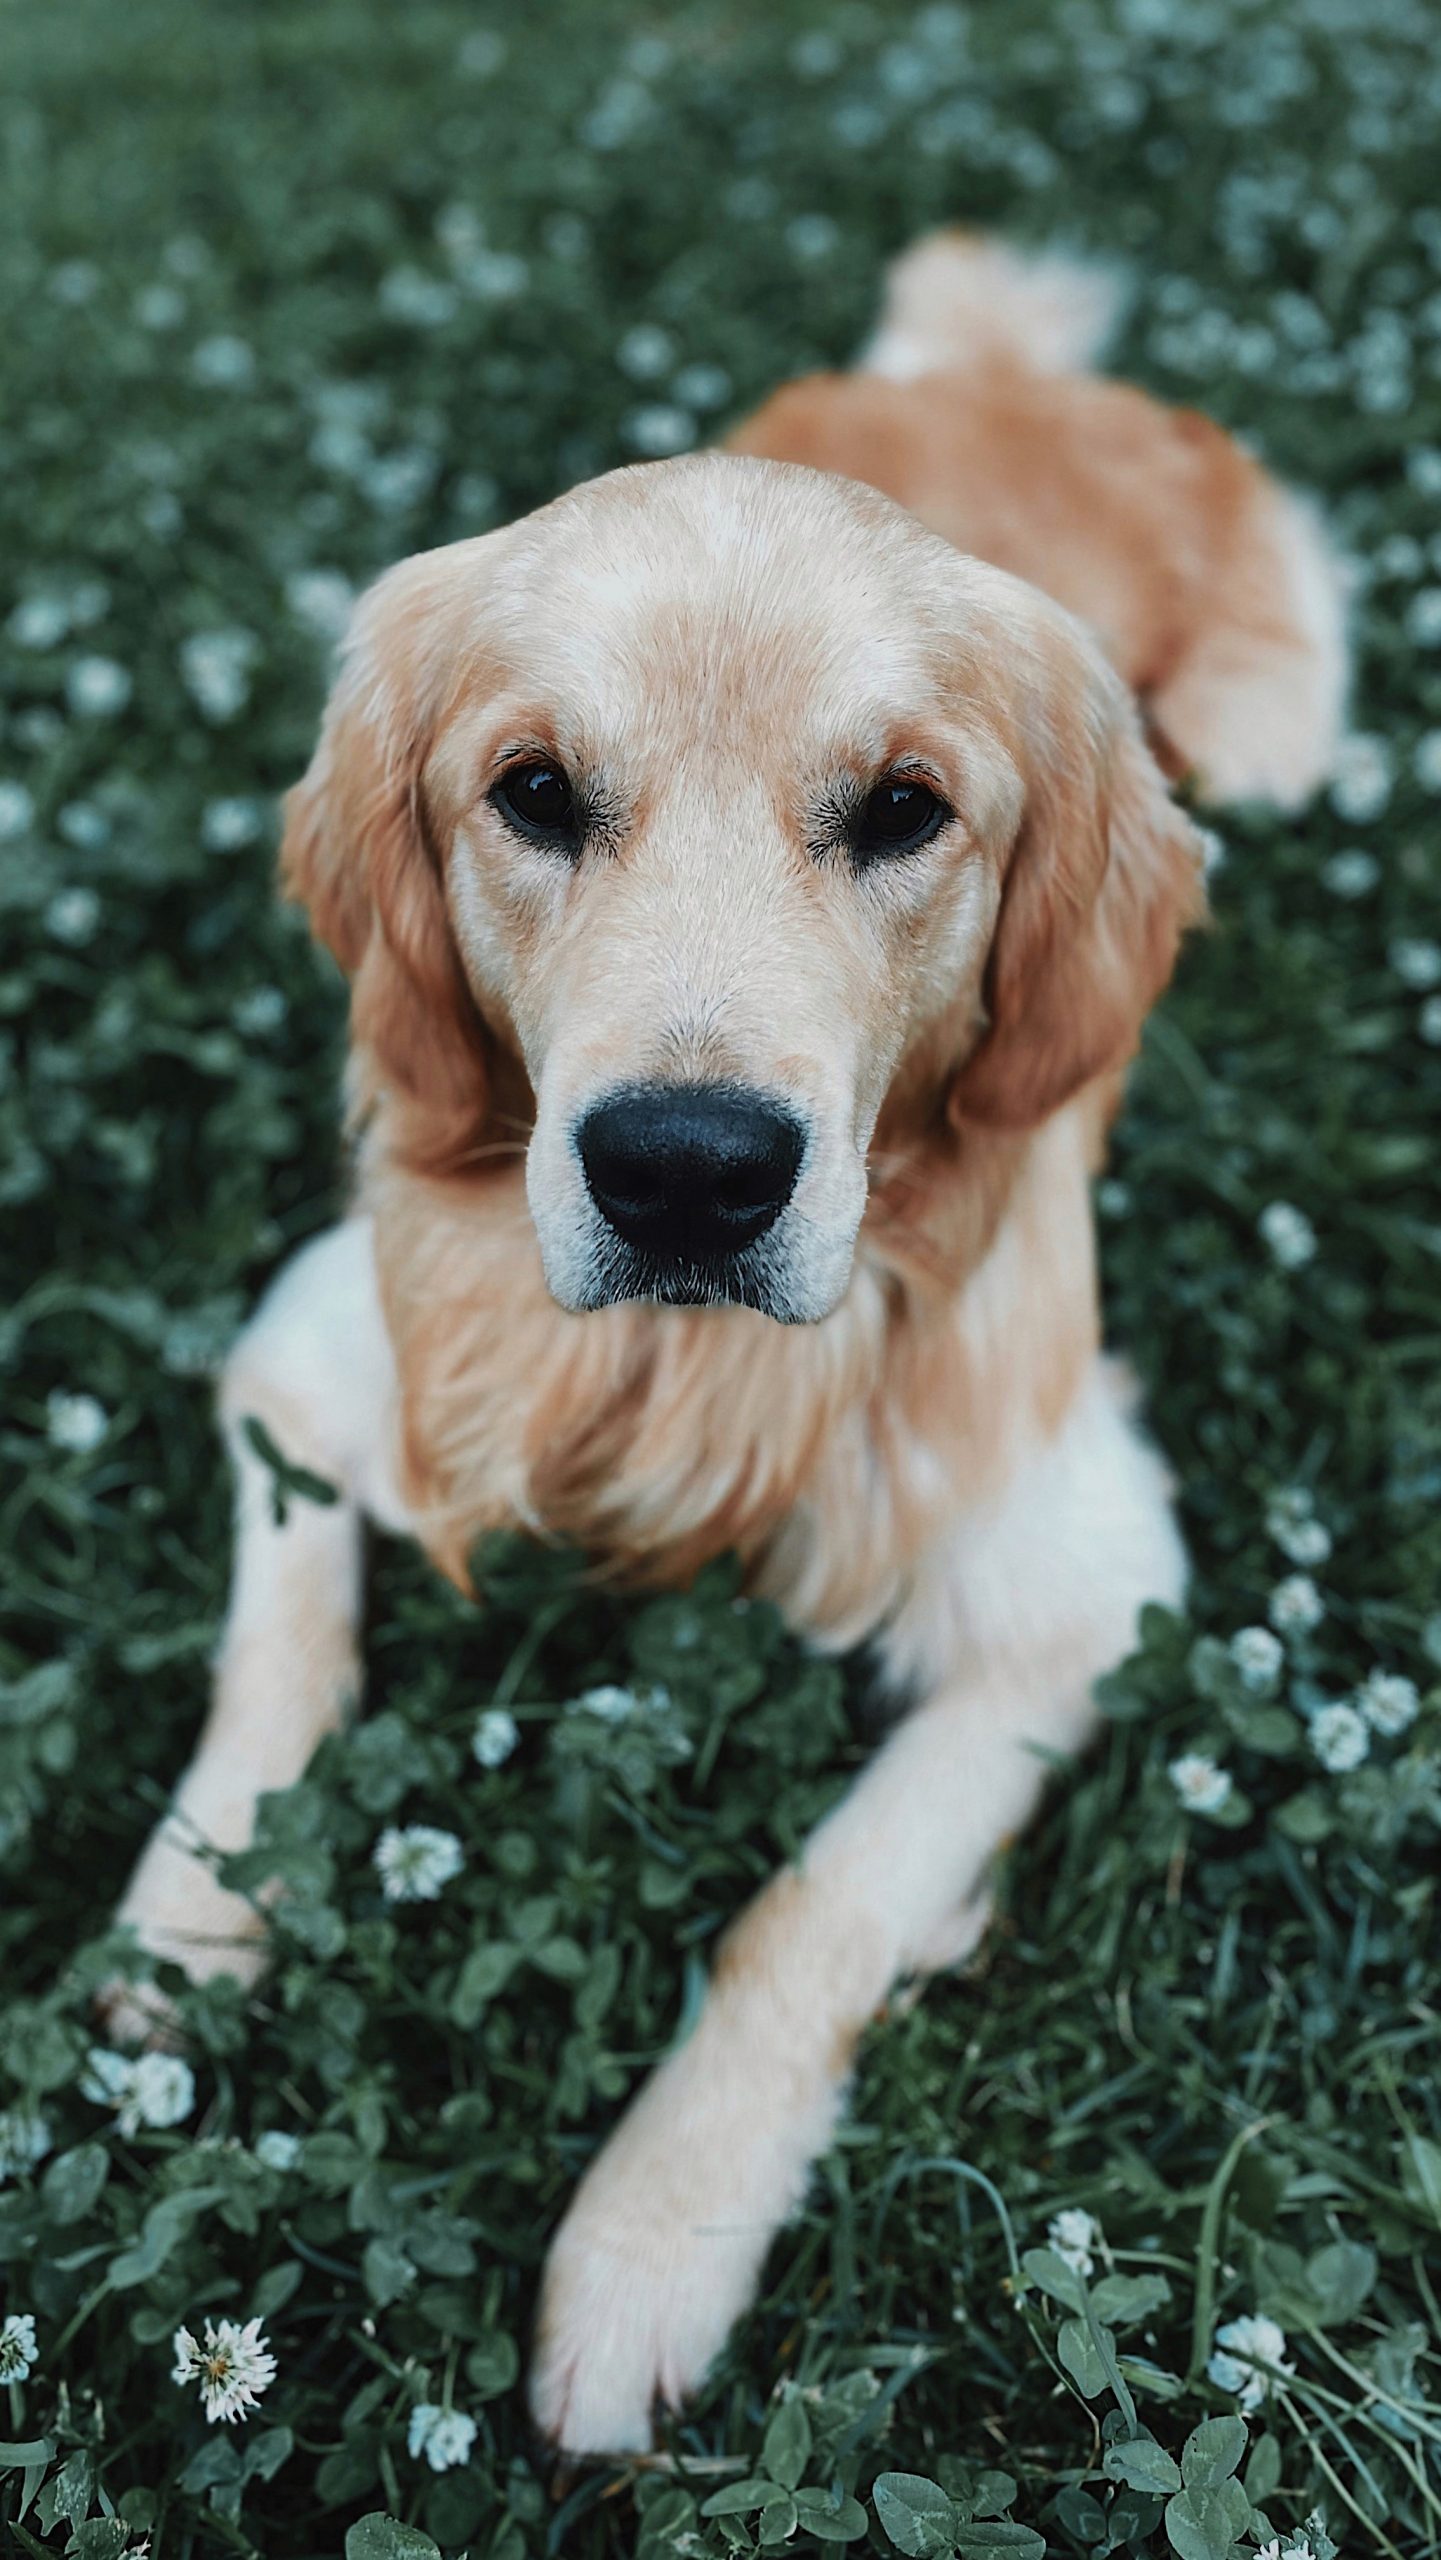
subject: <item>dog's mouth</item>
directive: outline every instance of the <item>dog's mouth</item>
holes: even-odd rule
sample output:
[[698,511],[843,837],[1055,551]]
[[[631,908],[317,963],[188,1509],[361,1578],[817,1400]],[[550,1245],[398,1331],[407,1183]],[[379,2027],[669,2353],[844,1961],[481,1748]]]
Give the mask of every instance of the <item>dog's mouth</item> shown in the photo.
[[663,1261],[626,1246],[604,1242],[596,1252],[592,1277],[584,1295],[586,1308],[597,1309],[633,1299],[675,1308],[745,1307],[785,1323],[809,1320],[795,1307],[787,1282],[784,1255],[759,1247],[718,1262],[707,1263],[680,1259]]
[[777,1232],[800,1178],[808,1147],[807,1130],[789,1105],[746,1085],[716,1083],[637,1085],[621,1088],[590,1107],[574,1130],[574,1144],[598,1221],[585,1304],[598,1308],[631,1298],[684,1307],[745,1306],[777,1318],[794,1320],[786,1278],[787,1255]]

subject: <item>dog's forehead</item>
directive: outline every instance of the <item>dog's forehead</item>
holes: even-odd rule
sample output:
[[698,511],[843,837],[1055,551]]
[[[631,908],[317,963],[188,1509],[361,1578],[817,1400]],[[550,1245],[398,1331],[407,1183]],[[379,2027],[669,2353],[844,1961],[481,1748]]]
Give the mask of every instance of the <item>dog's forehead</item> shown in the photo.
[[493,595],[494,628],[515,677],[560,692],[603,721],[622,717],[642,696],[653,710],[756,717],[782,711],[790,721],[819,710],[831,721],[851,702],[914,708],[930,689],[936,639],[943,623],[945,566],[931,537],[874,492],[798,467],[708,456],[614,473],[577,491],[517,527]]

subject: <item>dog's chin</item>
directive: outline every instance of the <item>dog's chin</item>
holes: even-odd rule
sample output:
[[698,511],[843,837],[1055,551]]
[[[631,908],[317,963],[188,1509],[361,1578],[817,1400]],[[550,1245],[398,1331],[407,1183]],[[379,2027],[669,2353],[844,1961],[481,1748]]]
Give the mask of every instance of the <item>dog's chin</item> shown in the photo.
[[632,1301],[690,1311],[740,1307],[788,1325],[815,1323],[831,1313],[842,1290],[828,1290],[823,1297],[814,1289],[799,1285],[785,1253],[773,1248],[768,1239],[736,1255],[712,1262],[658,1259],[612,1236],[586,1256],[584,1268],[552,1273],[547,1262],[547,1280],[553,1296],[570,1313],[591,1313]]

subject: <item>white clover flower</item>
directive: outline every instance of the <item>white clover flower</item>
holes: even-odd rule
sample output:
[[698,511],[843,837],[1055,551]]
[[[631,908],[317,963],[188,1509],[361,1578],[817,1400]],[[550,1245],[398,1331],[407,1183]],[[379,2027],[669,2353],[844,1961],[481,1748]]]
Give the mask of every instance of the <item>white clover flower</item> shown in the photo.
[[839,68],[843,55],[839,41],[830,31],[814,30],[795,39],[790,46],[789,59],[794,70],[803,78],[821,79]]
[[463,38],[456,55],[457,67],[471,77],[484,79],[493,75],[505,61],[509,49],[505,36],[491,28],[475,28]]
[[1168,1774],[1184,1809],[1203,1814],[1215,1813],[1223,1807],[1233,1793],[1233,1781],[1230,1773],[1220,1768],[1210,1756],[1198,1753],[1180,1755],[1168,1765]]
[[483,244],[486,229],[474,207],[462,201],[454,201],[441,208],[433,223],[433,231],[437,242],[452,259],[462,258]]
[[1207,2364],[1207,2376],[1218,2388],[1236,2396],[1245,2411],[1255,2411],[1269,2395],[1276,2378],[1292,2378],[1296,2367],[1285,2360],[1286,2336],[1278,2324],[1265,2315],[1245,2315],[1217,2329],[1214,2349]]
[[98,850],[110,840],[111,822],[105,811],[93,802],[77,801],[63,806],[56,817],[57,831],[66,842],[79,850],[90,851]]
[[73,661],[66,676],[66,694],[71,710],[79,716],[97,718],[117,716],[128,704],[133,690],[133,680],[129,672],[115,660],[99,654],[86,654]]
[[1231,1641],[1230,1655],[1244,1688],[1253,1695],[1267,1696],[1274,1692],[1284,1661],[1284,1650],[1278,1638],[1270,1629],[1260,1626],[1249,1626],[1238,1631]]
[[356,420],[340,415],[332,415],[320,424],[312,437],[309,450],[312,460],[322,469],[353,479],[360,479],[371,465],[373,454],[369,436]]
[[693,414],[677,404],[656,402],[644,405],[630,412],[622,423],[622,437],[630,449],[649,458],[658,458],[687,450],[695,443],[697,427]]
[[110,588],[99,578],[85,578],[70,587],[66,601],[71,625],[75,628],[86,628],[103,619],[110,606]]
[[840,230],[834,219],[822,213],[796,215],[786,226],[785,239],[792,256],[806,263],[817,263],[833,253],[840,239]]
[[492,303],[514,302],[524,293],[529,283],[530,271],[527,260],[514,252],[500,251],[480,247],[458,267],[459,279],[466,290],[477,299]]
[[493,520],[499,506],[500,488],[493,476],[482,472],[465,473],[455,482],[453,492],[454,503],[458,512],[466,521],[487,523]]
[[1365,1717],[1349,1704],[1338,1702],[1320,1708],[1311,1719],[1310,1738],[1313,1750],[1324,1768],[1331,1773],[1345,1773],[1359,1766],[1369,1755],[1370,1737]]
[[1385,740],[1373,734],[1355,733],[1343,740],[1336,757],[1330,788],[1331,804],[1338,814],[1350,823],[1363,824],[1379,815],[1390,798],[1392,783],[1392,758]]
[[1272,1627],[1283,1637],[1312,1632],[1325,1615],[1325,1606],[1314,1582],[1308,1575],[1297,1573],[1283,1579],[1270,1594],[1267,1613]]
[[674,366],[677,350],[669,332],[655,324],[640,323],[625,331],[616,349],[616,361],[621,370],[637,382],[657,381]]
[[461,1840],[450,1831],[422,1824],[403,1827],[388,1827],[382,1834],[373,1853],[373,1862],[379,1874],[385,1899],[393,1903],[437,1900],[443,1887],[457,1875],[465,1862]]
[[231,851],[240,849],[256,840],[262,832],[263,812],[257,800],[232,795],[207,802],[202,815],[200,831],[202,844],[210,851]]
[[136,319],[140,326],[159,332],[173,330],[182,324],[186,315],[186,300],[176,287],[161,282],[140,289],[135,296],[133,307]]
[[731,375],[720,365],[704,361],[697,361],[685,365],[675,374],[670,386],[674,398],[686,409],[703,412],[722,407],[730,397],[733,387]]
[[263,985],[250,990],[237,1001],[232,1011],[232,1019],[237,1029],[246,1036],[264,1035],[277,1029],[285,1020],[288,1010],[287,1000],[281,990],[271,985]]
[[89,1454],[101,1443],[109,1428],[110,1418],[103,1404],[91,1394],[70,1392],[58,1389],[48,1395],[46,1409],[47,1435],[53,1446],[73,1454]]
[[407,2441],[410,2455],[416,2459],[424,2458],[434,2471],[443,2472],[464,2464],[468,2459],[477,2434],[477,2422],[465,2413],[427,2402],[415,2404],[410,2416]]
[[1079,2208],[1067,2208],[1056,2215],[1047,2226],[1047,2240],[1054,2253],[1074,2272],[1088,2279],[1093,2271],[1093,2252],[1101,2238],[1101,2226],[1087,2210]]
[[1330,1532],[1315,1516],[1312,1495],[1306,1487],[1294,1486],[1281,1489],[1271,1498],[1266,1510],[1266,1527],[1271,1538],[1294,1563],[1308,1567],[1326,1562],[1333,1548]]
[[285,590],[287,605],[295,618],[321,637],[332,640],[340,637],[346,628],[354,598],[354,589],[349,579],[339,570],[321,568],[297,573],[287,580]]
[[59,892],[49,903],[45,912],[45,925],[53,938],[71,947],[80,948],[93,937],[101,917],[101,901],[96,892],[87,885],[78,885]]
[[425,329],[444,326],[454,316],[460,304],[456,289],[447,279],[432,275],[414,265],[402,265],[388,272],[381,282],[378,294],[380,307],[387,317],[403,325]]
[[59,743],[64,734],[63,716],[49,703],[36,703],[16,712],[11,723],[12,734],[18,743],[35,752],[47,752]]
[[0,781],[0,841],[10,841],[27,833],[34,822],[35,806],[32,794],[22,783],[8,779]]
[[1331,1555],[1333,1542],[1330,1532],[1322,1522],[1313,1517],[1294,1524],[1287,1535],[1277,1535],[1276,1542],[1295,1564],[1308,1567],[1324,1564]]
[[204,717],[218,726],[234,718],[249,700],[251,669],[260,647],[251,631],[236,627],[197,632],[185,640],[180,651],[181,680]]
[[256,367],[254,352],[249,343],[235,334],[219,333],[200,342],[193,351],[190,368],[193,379],[206,388],[236,390],[246,387],[254,378]]
[[77,258],[64,261],[52,271],[49,281],[51,291],[61,302],[77,307],[89,301],[98,289],[102,280],[100,268],[91,260]]
[[1441,1046],[1441,994],[1428,998],[1421,1008],[1418,1017],[1418,1028],[1421,1038],[1430,1045]]
[[1389,966],[1408,988],[1418,992],[1427,992],[1441,985],[1441,945],[1434,940],[1419,938],[1399,938],[1389,945],[1387,955]]
[[139,509],[140,522],[159,541],[167,540],[179,532],[184,524],[184,512],[178,500],[168,491],[158,490],[150,493],[143,501]]
[[71,626],[69,604],[63,596],[50,592],[36,594],[22,600],[12,611],[6,623],[7,635],[17,646],[36,651],[49,651],[66,637]]
[[1418,590],[1412,599],[1406,617],[1406,627],[1410,638],[1419,646],[1430,647],[1441,643],[1441,587],[1431,586]]
[[269,2351],[257,2317],[242,2326],[228,2319],[205,2323],[203,2347],[183,2325],[175,2331],[173,2341],[175,2360],[171,2378],[177,2384],[197,2382],[208,2423],[246,2420],[277,2372],[277,2361]]
[[1290,1202],[1276,1201],[1268,1204],[1257,1221],[1258,1232],[1279,1267],[1287,1271],[1299,1270],[1313,1259],[1317,1250],[1317,1238],[1311,1221]]
[[1417,1683],[1407,1676],[1387,1673],[1377,1669],[1369,1674],[1357,1693],[1356,1703],[1370,1728],[1387,1738],[1394,1738],[1409,1728],[1419,1713],[1420,1701]]
[[621,1723],[634,1715],[641,1704],[634,1690],[614,1684],[602,1684],[587,1690],[571,1702],[573,1709],[587,1712],[608,1723]]
[[1415,750],[1413,769],[1417,780],[1426,791],[1441,794],[1441,728],[1435,728],[1423,734]]
[[504,1708],[492,1708],[482,1713],[477,1722],[472,1738],[472,1755],[483,1769],[496,1769],[503,1765],[516,1748],[519,1738],[519,1729],[514,1717]]
[[53,2149],[53,2135],[48,2121],[35,2108],[20,2104],[0,2111],[0,2186],[10,2178],[35,2165]]
[[438,466],[436,455],[426,446],[412,445],[382,456],[365,466],[360,476],[366,494],[374,505],[385,511],[400,512],[418,503],[425,495],[433,482]]
[[1337,853],[1322,868],[1322,880],[1332,894],[1345,900],[1357,900],[1369,894],[1377,885],[1381,876],[1381,864],[1368,852],[1359,848],[1350,848]]
[[[193,2070],[183,2057],[159,2051],[143,2052],[134,2063],[129,2107],[141,2124],[154,2129],[168,2128],[189,2118],[197,2102]],[[127,2130],[122,2113],[121,2130]]]
[[302,2143],[300,2137],[282,2129],[265,2130],[257,2139],[254,2146],[257,2159],[264,2165],[278,2172],[285,2173],[297,2167],[301,2155]]
[[80,2090],[93,2102],[114,2108],[120,2133],[129,2139],[143,2126],[164,2130],[187,2119],[196,2104],[195,2078],[189,2064],[179,2056],[151,2050],[133,2058],[106,2048],[91,2048]]
[[1372,563],[1374,574],[1379,580],[1410,580],[1420,576],[1425,565],[1425,554],[1421,545],[1413,536],[1403,533],[1395,533],[1386,537],[1378,546]]
[[21,2383],[28,2378],[38,2359],[34,2316],[27,2314],[9,2314],[0,2324],[0,2383]]

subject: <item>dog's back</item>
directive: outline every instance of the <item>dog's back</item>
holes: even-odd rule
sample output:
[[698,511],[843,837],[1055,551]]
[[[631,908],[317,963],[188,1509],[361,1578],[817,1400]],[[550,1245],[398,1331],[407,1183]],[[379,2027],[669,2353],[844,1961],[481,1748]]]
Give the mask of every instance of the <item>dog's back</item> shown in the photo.
[[1344,701],[1345,653],[1341,584],[1336,564],[1310,511],[1210,420],[1088,371],[1104,352],[1118,317],[1119,287],[1105,272],[1056,257],[1028,260],[999,242],[951,232],[921,240],[891,267],[880,325],[852,373],[815,375],[786,385],[730,437],[731,448],[858,477],[885,492],[958,547],[1036,583],[1090,624],[1144,705],[1161,760],[1217,801],[1259,796],[1294,806],[1323,780],[1335,752]]

